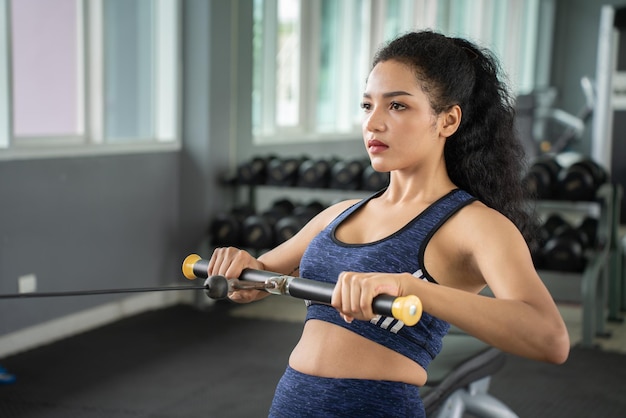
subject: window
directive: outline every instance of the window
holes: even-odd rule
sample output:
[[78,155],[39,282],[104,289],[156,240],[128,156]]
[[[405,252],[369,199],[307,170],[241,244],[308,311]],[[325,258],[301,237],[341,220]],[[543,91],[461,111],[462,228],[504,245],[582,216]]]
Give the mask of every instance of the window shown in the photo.
[[78,18],[80,12],[79,4],[71,0],[59,0],[48,2],[33,0],[20,0],[11,3],[11,37],[13,93],[13,131],[15,136],[30,137],[49,135],[58,136],[76,136],[82,134],[84,130],[79,109],[83,109],[83,98],[80,92],[84,89],[78,71],[82,56],[79,40],[83,37]]
[[[254,0],[253,140],[258,144],[280,142],[350,138],[359,138],[361,113],[359,107],[364,84],[375,49],[382,43],[406,31],[420,29],[432,29],[454,36],[466,37],[490,49],[498,56],[509,78],[508,83],[517,94],[531,91],[535,87],[538,50],[541,44],[537,34],[541,11],[540,0]],[[544,33],[552,33],[549,27]]]
[[153,143],[178,144],[180,91],[178,70],[179,54],[179,0],[0,0],[0,89],[10,93],[0,98],[0,157],[21,155],[28,156],[50,152],[56,155],[62,153],[141,149]]
[[306,138],[311,139],[326,135],[335,138],[348,135],[352,137],[360,116],[359,102],[368,68],[370,44],[367,26],[370,0],[347,0],[343,1],[327,0],[254,0],[254,28],[253,121],[255,140],[261,142]]

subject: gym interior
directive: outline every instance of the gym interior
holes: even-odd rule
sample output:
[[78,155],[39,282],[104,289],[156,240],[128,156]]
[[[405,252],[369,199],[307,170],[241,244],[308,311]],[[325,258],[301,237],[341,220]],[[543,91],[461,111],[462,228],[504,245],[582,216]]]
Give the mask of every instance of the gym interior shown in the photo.
[[[451,334],[422,394],[430,417],[623,417],[626,410],[626,326],[623,322],[626,309],[626,201],[623,196],[626,179],[626,42],[619,42],[626,27],[626,2],[614,0],[433,1],[177,0],[0,0],[0,196],[0,417],[265,417],[277,382],[301,330],[306,307],[300,298],[274,295],[248,306],[208,297],[202,276],[190,281],[184,273],[189,254],[206,260],[215,246],[234,245],[259,253],[293,235],[309,218],[334,201],[367,196],[385,186],[387,178],[369,167],[350,93],[360,94],[373,49],[382,41],[402,31],[429,27],[485,40],[501,59],[515,89],[518,132],[525,143],[530,166],[525,181],[538,197],[533,203],[542,219],[542,247],[532,254],[537,268],[565,318],[573,347],[569,360],[561,366],[538,364],[501,352],[459,333]],[[367,16],[368,27],[354,16]],[[279,27],[288,35],[278,39]]]

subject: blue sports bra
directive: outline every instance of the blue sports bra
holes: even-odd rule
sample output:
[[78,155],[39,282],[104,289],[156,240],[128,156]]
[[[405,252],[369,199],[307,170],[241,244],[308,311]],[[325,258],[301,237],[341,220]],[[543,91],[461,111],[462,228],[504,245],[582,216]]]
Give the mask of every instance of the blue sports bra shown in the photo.
[[[464,191],[457,189],[442,197],[419,214],[400,230],[385,238],[374,242],[362,244],[349,244],[339,241],[335,236],[336,227],[370,200],[380,195],[382,191],[360,201],[344,211],[312,240],[303,255],[300,265],[300,276],[308,279],[336,283],[338,275],[343,271],[403,273],[410,272],[418,279],[437,283],[423,268],[424,254],[427,243],[437,230],[456,212],[477,199]],[[333,307],[326,305],[313,303],[308,306],[306,320],[317,319],[343,327],[395,351],[413,360],[426,369],[428,365],[441,349],[443,336],[449,331],[449,324],[425,312],[416,326],[406,326],[403,322],[390,317],[381,316],[368,321],[353,321],[347,324]]]

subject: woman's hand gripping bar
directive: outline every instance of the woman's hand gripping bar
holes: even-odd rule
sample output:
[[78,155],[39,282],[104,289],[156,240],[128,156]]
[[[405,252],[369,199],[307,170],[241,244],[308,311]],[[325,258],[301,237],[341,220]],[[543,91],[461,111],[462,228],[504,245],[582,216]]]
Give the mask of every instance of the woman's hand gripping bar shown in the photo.
[[[228,280],[221,276],[208,276],[208,261],[193,253],[184,259],[182,267],[183,274],[187,279],[206,278],[205,285],[207,295],[214,299],[222,299],[227,297],[228,291],[246,289],[258,289],[265,290],[273,294],[286,295],[301,299],[306,299],[321,303],[330,304],[334,287],[332,283],[321,282],[303,278],[288,276],[266,271],[251,269],[245,269],[237,280]],[[379,295],[374,298],[372,306],[375,314],[391,316],[410,326],[414,325],[420,320],[422,312],[422,305],[420,299],[413,295],[401,297],[397,297],[390,295]]]

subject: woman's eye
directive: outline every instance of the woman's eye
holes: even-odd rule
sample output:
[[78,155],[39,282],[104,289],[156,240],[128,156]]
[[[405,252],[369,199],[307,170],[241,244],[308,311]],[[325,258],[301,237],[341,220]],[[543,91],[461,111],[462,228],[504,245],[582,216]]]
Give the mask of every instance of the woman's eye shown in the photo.
[[371,106],[369,103],[362,102],[360,105],[361,108],[366,111],[370,110]]
[[399,103],[395,102],[391,102],[390,107],[394,110],[402,110],[406,108],[407,107]]

